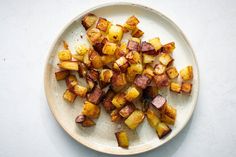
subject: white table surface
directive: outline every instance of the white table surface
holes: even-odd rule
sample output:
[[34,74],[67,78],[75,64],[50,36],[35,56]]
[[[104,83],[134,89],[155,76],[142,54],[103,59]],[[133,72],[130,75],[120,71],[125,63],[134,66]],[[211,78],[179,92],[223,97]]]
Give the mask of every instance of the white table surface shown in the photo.
[[[96,152],[85,147],[70,138],[57,123],[49,110],[44,93],[43,80],[44,65],[48,51],[54,39],[64,25],[74,17],[85,10],[100,3],[108,2],[108,0],[67,0],[42,0],[38,1],[26,0],[0,0],[0,98],[1,102],[0,117],[0,156],[3,157],[52,157],[66,157],[109,156],[108,155]],[[136,3],[144,4],[160,11],[172,19],[183,30],[190,41],[195,51],[199,66],[200,72],[200,91],[197,106],[193,116],[186,128],[175,138],[170,142],[159,148],[137,156],[156,157],[182,157],[189,156],[193,157],[206,156],[223,157],[221,156],[236,157],[236,123],[235,119],[236,111],[236,13],[236,1],[232,0],[197,0],[167,1],[156,0],[156,1],[147,0],[145,1],[137,1]]]

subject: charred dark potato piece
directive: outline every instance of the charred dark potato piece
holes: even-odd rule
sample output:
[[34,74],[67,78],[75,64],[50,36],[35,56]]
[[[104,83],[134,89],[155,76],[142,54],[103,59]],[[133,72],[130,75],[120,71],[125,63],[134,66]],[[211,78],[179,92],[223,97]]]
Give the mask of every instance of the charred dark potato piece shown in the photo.
[[102,41],[102,42],[95,43],[93,46],[94,50],[100,54],[101,56],[103,54],[102,51],[105,44],[108,40],[106,39],[108,38],[104,38]]
[[131,51],[139,51],[140,49],[139,43],[131,40],[129,40],[127,46],[127,48]]
[[78,84],[78,83],[77,79],[75,75],[68,75],[70,76],[66,77],[66,84],[68,89],[71,90],[74,86]]
[[144,75],[142,75],[138,74],[137,76],[136,74],[136,77],[134,81],[134,84],[138,87],[142,89],[145,89],[150,82],[151,82],[150,78]]
[[113,102],[111,102],[114,96],[115,96],[115,92],[110,89],[109,89],[105,95],[103,100],[102,103],[103,106],[107,113],[108,112],[109,113],[116,108],[112,103]]
[[162,96],[161,95],[157,95],[152,101],[152,103],[157,109],[161,109],[164,104],[166,103],[166,99]]
[[92,70],[88,70],[86,76],[88,78],[89,78],[95,82],[97,82],[99,78],[99,72],[97,70],[91,69]]
[[86,30],[92,26],[94,23],[95,25],[95,23],[97,20],[97,16],[93,14],[89,13],[90,14],[85,15],[82,20],[82,22],[81,22],[83,26],[85,29]]
[[148,87],[144,89],[143,94],[143,98],[146,99],[150,99],[148,100],[152,99],[151,100],[155,98],[158,94],[158,88],[157,88],[153,86],[148,86]]
[[133,104],[129,104],[125,106],[119,111],[119,113],[120,115],[125,118],[129,117],[130,114],[135,110],[135,106]]
[[80,114],[82,115],[77,116],[75,120],[76,123],[79,124],[80,124],[84,127],[90,127],[95,125],[95,122],[89,118],[84,115]]
[[148,54],[149,55],[157,55],[157,52],[156,52],[154,47],[149,43],[144,41],[143,43],[142,41],[141,48],[141,52],[144,53]]
[[159,75],[155,75],[154,78],[155,84],[156,82],[157,87],[168,87],[169,85],[169,79],[167,75],[166,74],[166,73]]
[[87,100],[92,103],[94,104],[98,104],[100,101],[104,93],[99,87],[95,87],[91,92],[87,94]]

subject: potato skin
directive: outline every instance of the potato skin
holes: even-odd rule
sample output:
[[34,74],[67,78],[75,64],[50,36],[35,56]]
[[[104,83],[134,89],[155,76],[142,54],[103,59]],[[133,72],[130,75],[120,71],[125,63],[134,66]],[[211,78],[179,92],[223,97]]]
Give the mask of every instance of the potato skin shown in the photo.
[[161,95],[157,95],[152,101],[153,102],[151,102],[153,106],[154,106],[158,109],[162,108],[164,104],[165,104],[167,100],[162,96]]
[[115,133],[115,134],[118,144],[119,147],[128,148],[129,144],[128,136],[127,136],[126,132],[122,131],[118,132]]
[[133,111],[131,115],[125,120],[125,124],[131,129],[133,130],[137,128],[140,123],[141,125],[141,123],[144,119],[144,113],[140,110],[137,110]]
[[151,82],[150,78],[144,75],[142,75],[138,74],[137,76],[136,74],[136,77],[134,81],[134,84],[138,87],[142,89],[145,89],[149,84]]
[[113,74],[111,81],[111,85],[113,90],[115,91],[119,91],[124,88],[127,84],[126,78],[124,73],[120,73],[118,72],[117,74],[117,72]]
[[125,106],[119,111],[119,114],[124,118],[130,117],[128,116],[135,110],[135,106],[133,104],[129,104]]
[[104,93],[100,88],[96,86],[91,92],[87,94],[87,100],[92,103],[97,105],[98,104],[99,104],[101,100],[103,95],[104,95]]
[[142,41],[141,48],[141,52],[149,55],[157,55],[157,53],[154,47],[149,43],[145,41],[143,43]]
[[62,80],[63,80],[70,74],[69,70],[60,70],[62,71],[55,72],[55,76],[57,81]]
[[134,51],[139,52],[140,50],[140,46],[138,42],[131,40],[129,40],[127,46],[127,47],[130,51]]
[[105,94],[103,99],[102,104],[107,113],[109,113],[116,108],[112,103],[112,100],[115,95],[115,92],[111,89],[109,89],[106,94]]

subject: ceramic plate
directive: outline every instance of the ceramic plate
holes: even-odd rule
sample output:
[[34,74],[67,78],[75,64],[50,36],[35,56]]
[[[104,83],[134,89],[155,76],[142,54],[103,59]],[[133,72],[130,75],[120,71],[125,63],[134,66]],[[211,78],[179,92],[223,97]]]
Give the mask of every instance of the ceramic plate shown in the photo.
[[[125,3],[113,3],[111,4],[105,4],[91,9],[81,14],[68,23],[56,39],[52,46],[46,63],[45,72],[45,91],[49,106],[53,114],[58,122],[65,131],[78,142],[90,148],[104,153],[124,155],[141,153],[159,147],[171,139],[179,133],[190,119],[197,101],[199,85],[198,69],[193,50],[183,33],[169,18],[157,11],[147,7],[135,4]],[[83,128],[76,125],[74,121],[76,117],[81,111],[84,100],[77,98],[74,104],[69,104],[63,100],[62,96],[66,88],[65,81],[56,81],[54,74],[57,69],[58,71],[57,62],[58,64],[57,52],[62,49],[62,41],[64,40],[68,42],[70,48],[74,53],[75,46],[79,43],[87,43],[85,35],[85,31],[81,24],[81,18],[87,13],[93,13],[98,16],[106,18],[113,23],[123,24],[129,16],[134,15],[140,20],[139,28],[145,32],[142,40],[147,40],[154,37],[160,37],[162,43],[165,43],[173,41],[176,43],[176,48],[173,54],[175,60],[174,64],[178,70],[188,65],[192,65],[194,74],[193,85],[191,96],[178,95],[168,92],[165,95],[169,103],[177,109],[177,117],[175,125],[172,128],[172,132],[165,138],[160,140],[157,136],[155,130],[150,127],[146,119],[135,131],[131,131],[125,128],[127,130],[130,141],[130,145],[128,149],[124,149],[117,146],[117,142],[114,133],[121,127],[110,121],[109,115],[102,109],[99,119],[96,122],[96,126],[89,128]]]

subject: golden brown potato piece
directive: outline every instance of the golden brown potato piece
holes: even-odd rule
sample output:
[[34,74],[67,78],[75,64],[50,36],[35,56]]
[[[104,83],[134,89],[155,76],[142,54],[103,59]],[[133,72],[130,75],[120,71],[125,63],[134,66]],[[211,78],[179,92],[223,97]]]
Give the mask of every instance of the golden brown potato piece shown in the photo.
[[96,51],[92,50],[89,56],[89,58],[91,62],[92,67],[98,69],[102,68],[103,67],[103,63],[101,57]]
[[130,102],[136,99],[140,94],[139,90],[135,87],[129,87],[126,91],[125,99]]
[[87,53],[84,55],[83,62],[87,67],[90,67],[91,66],[91,62],[89,58],[89,56],[90,50],[89,53]]
[[123,107],[125,104],[126,102],[125,95],[126,97],[125,93],[122,92],[117,94],[113,97],[112,102],[112,103],[117,109],[118,107],[118,109]]
[[146,114],[149,124],[152,126],[150,127],[157,128],[158,124],[161,122],[154,110],[149,107],[146,113]]
[[175,43],[173,42],[169,42],[171,43],[168,43],[162,46],[163,47],[159,50],[160,52],[161,53],[172,53],[174,51],[175,47]]
[[129,128],[133,130],[138,127],[139,123],[140,125],[144,119],[144,113],[140,110],[135,110],[125,121],[125,123]]
[[108,34],[107,36],[109,41],[114,42],[120,42],[123,36],[123,30],[121,26],[117,25],[111,25],[113,26],[109,27]]
[[94,45],[96,43],[101,43],[104,38],[100,30],[96,28],[91,28],[93,29],[89,29],[86,34],[87,34],[88,40],[90,41],[91,45]]
[[63,97],[64,99],[71,103],[73,103],[76,97],[76,94],[75,94],[68,89],[64,92]]
[[84,106],[83,104],[82,114],[91,118],[98,118],[100,113],[100,107],[96,105],[95,105],[92,103],[88,101],[85,101]]
[[72,54],[73,59],[78,60],[76,61],[81,61],[81,63],[84,59],[84,56],[76,54]]
[[150,84],[151,80],[148,76],[137,74],[139,75],[136,75],[134,82],[134,84],[138,87],[142,89],[144,89]]
[[168,76],[170,79],[174,79],[174,78],[178,77],[179,74],[176,68],[175,67],[171,67],[167,69],[166,72]]
[[58,52],[58,56],[59,60],[64,61],[70,61],[72,59],[72,55],[70,51],[71,50],[62,50]]
[[91,69],[87,71],[86,76],[88,78],[89,78],[95,82],[98,82],[99,76],[99,71],[98,71],[94,69]]
[[170,85],[170,90],[177,93],[180,93],[181,89],[181,85],[180,84],[175,82],[171,82]]
[[115,95],[115,92],[110,89],[109,89],[105,95],[103,99],[102,104],[104,108],[106,111],[107,112],[109,113],[116,108],[112,103],[112,100]]
[[70,76],[66,77],[66,84],[68,89],[72,89],[74,86],[78,84],[78,81],[75,75],[68,75]]
[[90,91],[94,88],[96,84],[95,81],[94,81],[91,79],[87,77],[86,76],[86,81],[88,85],[88,90]]
[[110,63],[115,61],[116,60],[115,56],[111,55],[104,55],[100,58],[102,59],[103,65],[106,65]]
[[161,121],[165,123],[170,125],[174,125],[175,121],[175,119],[173,119],[165,114],[161,114]]
[[85,44],[83,44],[79,45],[76,49],[76,52],[78,55],[83,56],[87,53],[88,53],[89,49],[87,48]]
[[160,75],[164,73],[166,69],[166,66],[161,64],[156,64],[154,68],[154,73],[158,75]]
[[58,66],[63,69],[67,70],[71,70],[78,71],[79,66],[78,68],[78,62],[72,61],[64,61],[60,63],[59,62]]
[[55,76],[57,81],[65,79],[70,73],[68,70],[63,70],[61,71],[55,72]]
[[103,69],[100,73],[100,81],[107,83],[110,83],[111,81],[111,79],[113,75],[113,71],[109,69]]
[[103,54],[103,49],[104,45],[108,42],[107,38],[105,38],[101,41],[103,42],[98,42],[93,45],[94,50],[97,52],[101,55]]
[[86,96],[88,89],[85,87],[79,85],[75,85],[73,88],[73,91],[77,96],[84,97]]
[[137,64],[142,62],[142,58],[140,53],[136,51],[130,51],[126,56],[126,58],[129,62],[131,64]]
[[133,37],[129,40],[139,43],[137,44],[141,44],[141,39],[136,37]]
[[142,74],[150,78],[151,80],[154,75],[154,70],[152,66],[148,64],[144,67],[146,68],[144,69]]
[[115,109],[113,110],[112,111],[110,114],[112,123],[113,122],[120,122],[122,119],[121,115],[119,113],[119,109]]
[[97,20],[97,16],[93,14],[89,13],[90,14],[85,15],[82,20],[82,22],[81,22],[83,26],[85,29],[85,30],[89,29],[92,25],[94,25]]
[[115,61],[113,65],[113,69],[117,71],[125,72],[129,65],[127,59],[123,56],[121,57]]
[[136,18],[138,17],[132,16],[128,18],[124,25],[124,27],[128,29],[129,30],[134,30],[137,26],[139,22],[140,21]]
[[111,23],[106,19],[101,17],[99,17],[96,27],[97,28],[102,31],[105,32],[106,32],[108,28]]
[[161,139],[167,135],[167,134],[171,132],[171,128],[167,127],[169,126],[164,123],[159,123],[156,129],[157,134],[160,139]]
[[132,37],[140,38],[144,33],[144,32],[137,27],[132,31],[132,34],[131,32]]
[[187,82],[183,82],[181,86],[181,90],[183,93],[190,94],[192,89],[192,84]]
[[151,104],[152,102],[152,105],[158,109],[161,109],[166,102],[167,101],[163,96],[159,95],[158,95],[152,100]]
[[119,147],[128,148],[129,144],[128,136],[127,136],[126,132],[122,131],[118,132],[115,133],[115,134],[118,144]]
[[113,90],[115,91],[119,91],[124,88],[127,84],[126,78],[124,73],[114,73],[112,77],[111,84]]
[[100,88],[96,86],[91,92],[87,94],[87,100],[92,103],[97,105],[98,104],[100,103],[101,99],[104,94],[104,93]]
[[181,70],[180,71],[180,75],[184,81],[191,80],[193,77],[193,73],[192,66],[188,66],[186,67]]
[[167,103],[166,102],[165,113],[166,115],[175,120],[176,118],[176,116],[177,112],[176,114],[176,109]]
[[148,41],[155,49],[157,51],[162,48],[162,45],[160,41],[160,38],[156,37],[156,38],[151,39]]
[[124,118],[130,117],[128,116],[135,110],[135,106],[133,104],[129,104],[125,106],[119,111],[119,114]]
[[149,43],[145,41],[143,43],[142,41],[141,48],[141,52],[149,55],[157,55],[157,53],[154,47]]
[[128,52],[128,50],[126,46],[127,46],[127,44],[123,42],[122,42],[120,46],[118,47],[117,48],[114,54],[116,58],[117,59],[121,57],[126,55]]
[[91,119],[83,115],[80,115],[76,117],[75,122],[82,125],[84,127],[90,127],[95,125],[95,122]]
[[115,52],[117,48],[117,45],[115,43],[107,42],[106,42],[102,50],[103,54],[108,55],[114,55]]
[[146,99],[151,100],[155,98],[158,94],[158,88],[157,88],[153,86],[146,86],[148,87],[144,89],[143,92],[143,99]]
[[77,63],[79,64],[79,68],[78,73],[81,78],[86,76],[87,70],[87,69],[86,65],[82,62]]
[[127,45],[127,49],[131,50],[129,51],[134,51],[139,52],[140,48],[140,45],[137,41],[129,40]]
[[166,66],[168,66],[173,60],[173,58],[169,55],[171,54],[162,53],[159,57],[159,59],[160,63]]
[[154,62],[155,58],[155,56],[146,54],[143,54],[143,63],[146,64]]
[[161,88],[162,87],[168,87],[169,85],[169,80],[168,76],[164,73],[160,75],[155,75],[154,78],[154,80],[156,84],[156,86]]

